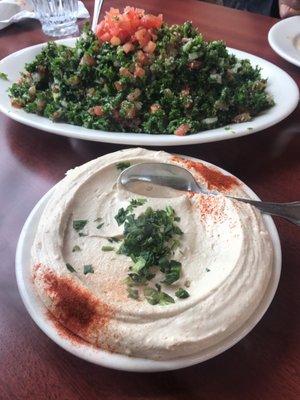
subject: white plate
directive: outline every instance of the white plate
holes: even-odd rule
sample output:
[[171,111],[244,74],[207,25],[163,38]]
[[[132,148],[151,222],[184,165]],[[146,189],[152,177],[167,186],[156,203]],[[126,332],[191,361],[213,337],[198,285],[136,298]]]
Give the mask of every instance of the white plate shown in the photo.
[[[45,43],[26,48],[10,55],[0,62],[0,71],[8,74],[10,82],[0,81],[0,110],[11,118],[26,125],[46,131],[65,136],[81,139],[103,142],[134,145],[160,146],[183,145],[216,141],[233,138],[245,135],[265,129],[277,123],[285,118],[296,108],[299,98],[299,91],[297,85],[289,75],[279,68],[265,60],[244,52],[229,48],[229,51],[234,54],[239,58],[248,58],[251,62],[253,66],[258,65],[262,70],[262,76],[265,78],[269,77],[267,90],[274,98],[276,105],[249,122],[236,124],[231,125],[232,130],[227,130],[223,128],[213,129],[182,137],[174,135],[157,135],[101,131],[97,130],[89,129],[64,123],[55,123],[43,117],[27,113],[21,109],[17,109],[11,106],[7,91],[12,82],[17,80],[21,71],[24,70],[25,63],[32,61],[45,45]],[[71,46],[75,39],[66,39],[58,41]]]
[[[47,315],[47,310],[42,302],[35,292],[31,276],[30,269],[31,260],[30,253],[36,230],[42,213],[53,190],[52,188],[37,204],[30,214],[22,230],[17,247],[16,258],[16,274],[19,291],[26,308],[32,318],[44,333],[60,346],[71,353],[83,359],[99,365],[115,369],[121,370],[141,372],[152,372],[179,369],[199,363],[209,359],[223,352],[231,347],[239,341],[252,330],[262,317],[268,308],[275,294],[278,285],[281,269],[281,248],[277,230],[271,217],[264,215],[264,220],[271,237],[274,249],[274,263],[270,281],[265,294],[259,306],[248,320],[235,332],[217,344],[190,356],[168,361],[157,361],[146,359],[136,358],[115,354],[109,353],[86,344],[75,344],[67,338],[61,336]],[[259,199],[253,191],[244,185],[244,189],[252,199]],[[221,171],[227,173],[225,170],[219,169]]]
[[300,16],[294,16],[280,21],[273,26],[270,30],[268,36],[268,40],[270,45],[275,52],[283,58],[291,63],[295,64],[296,66],[300,66]]

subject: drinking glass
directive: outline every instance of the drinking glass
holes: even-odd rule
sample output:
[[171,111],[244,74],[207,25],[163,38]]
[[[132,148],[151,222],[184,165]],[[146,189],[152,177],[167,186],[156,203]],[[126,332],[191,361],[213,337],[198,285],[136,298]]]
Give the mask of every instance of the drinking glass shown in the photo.
[[35,14],[40,21],[42,25],[42,29],[45,34],[51,36],[58,37],[70,35],[78,32],[78,27],[76,23],[78,10],[78,0],[31,0],[32,6],[33,4]]

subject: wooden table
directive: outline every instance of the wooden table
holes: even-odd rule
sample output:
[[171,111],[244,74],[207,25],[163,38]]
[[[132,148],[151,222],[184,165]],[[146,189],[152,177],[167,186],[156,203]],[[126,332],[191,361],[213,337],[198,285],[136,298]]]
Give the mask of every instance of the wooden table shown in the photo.
[[[99,367],[78,359],[61,349],[39,330],[27,313],[18,294],[14,270],[14,258],[16,245],[21,228],[29,212],[42,195],[55,183],[63,177],[66,170],[96,157],[121,148],[121,146],[67,139],[26,127],[0,115],[0,292],[0,400],[41,400],[148,399],[159,400],[178,399],[217,400],[250,399],[295,400],[300,398],[299,364],[300,360],[300,265],[299,228],[283,221],[276,220],[282,244],[283,256],[283,272],[276,298],[264,318],[251,333],[231,350],[203,364],[174,372],[155,374],[139,374],[120,372]],[[239,176],[265,200],[286,201],[300,200],[300,109],[283,122],[264,132],[233,140],[209,144],[172,148],[167,150],[198,157],[216,164]],[[171,23],[192,20],[209,39],[224,39],[228,45],[263,57],[282,67],[300,84],[299,69],[280,59],[270,48],[267,41],[267,32],[277,20],[257,15],[228,9],[192,0],[139,0],[132,3],[153,13],[163,12],[166,21]],[[29,21],[8,28],[0,32],[0,58],[20,49],[46,40],[37,22]],[[113,5],[121,8],[127,3],[123,1],[105,1],[104,10]],[[91,12],[92,2],[86,1],[87,6]]]

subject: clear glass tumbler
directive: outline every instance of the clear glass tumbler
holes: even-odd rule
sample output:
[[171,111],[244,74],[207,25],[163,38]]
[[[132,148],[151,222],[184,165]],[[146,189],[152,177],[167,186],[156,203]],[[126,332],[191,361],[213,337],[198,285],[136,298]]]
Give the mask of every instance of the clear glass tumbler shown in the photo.
[[78,27],[76,22],[77,18],[78,8],[78,0],[30,0],[33,5],[35,13],[42,25],[43,32],[47,35],[57,37],[65,36],[73,34],[78,32]]

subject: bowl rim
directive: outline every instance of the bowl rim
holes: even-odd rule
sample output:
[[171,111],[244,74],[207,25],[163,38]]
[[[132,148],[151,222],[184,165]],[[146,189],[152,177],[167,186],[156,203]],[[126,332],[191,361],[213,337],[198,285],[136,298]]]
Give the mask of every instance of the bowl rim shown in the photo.
[[[26,275],[29,269],[28,259],[40,216],[48,200],[55,189],[56,184],[37,203],[29,215],[22,229],[16,249],[15,270],[18,288],[23,302],[28,313],[41,330],[58,345],[75,356],[98,365],[118,370],[141,372],[156,372],[180,369],[206,361],[224,352],[236,344],[242,339],[256,326],[268,309],[275,295],[280,278],[282,257],[281,248],[278,232],[272,218],[267,215],[262,215],[272,241],[274,252],[274,259],[271,277],[263,298],[253,314],[234,332],[216,344],[200,351],[199,353],[170,360],[162,361],[132,357],[120,354],[111,353],[94,347],[88,343],[78,344],[59,334],[54,325],[47,315],[47,309],[35,291],[33,283]],[[215,165],[193,157],[181,156],[211,166],[228,175],[235,176]],[[258,196],[240,180],[245,191],[250,197],[256,200],[260,200]]]

